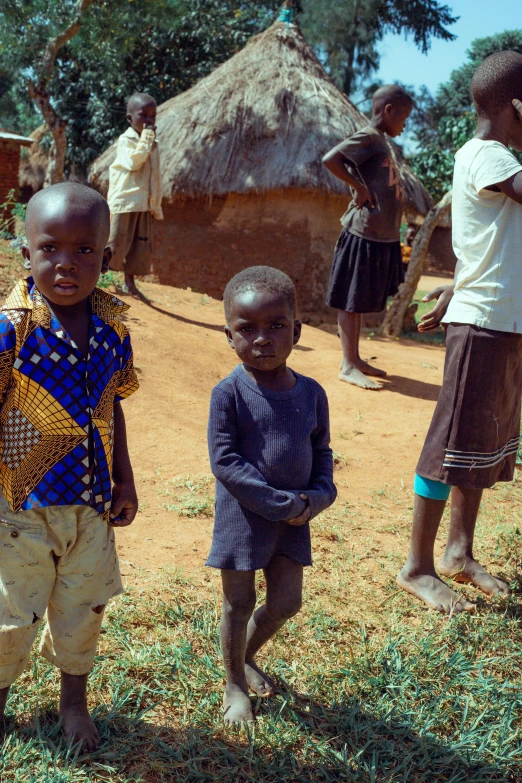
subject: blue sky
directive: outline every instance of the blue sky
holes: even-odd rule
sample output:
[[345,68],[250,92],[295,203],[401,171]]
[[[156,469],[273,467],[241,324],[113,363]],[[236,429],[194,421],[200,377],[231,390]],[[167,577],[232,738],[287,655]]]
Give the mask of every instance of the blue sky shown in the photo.
[[385,82],[399,81],[418,87],[425,83],[432,92],[442,82],[446,81],[452,70],[460,66],[466,59],[466,50],[475,38],[484,37],[506,30],[520,28],[522,24],[522,0],[445,0],[446,4],[452,9],[453,15],[460,17],[459,21],[449,29],[458,37],[452,42],[444,42],[434,39],[427,55],[423,55],[415,46],[412,40],[405,40],[403,36],[387,35],[380,45],[381,61],[378,77]]

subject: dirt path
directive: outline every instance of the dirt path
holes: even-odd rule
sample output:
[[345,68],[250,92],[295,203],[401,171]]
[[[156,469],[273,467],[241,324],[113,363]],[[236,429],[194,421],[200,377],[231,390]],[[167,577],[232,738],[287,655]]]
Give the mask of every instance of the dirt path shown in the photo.
[[[168,563],[190,571],[201,568],[208,552],[212,528],[211,509],[211,485],[206,444],[206,426],[209,396],[212,387],[236,365],[236,357],[226,342],[222,329],[223,319],[221,303],[191,292],[152,284],[142,284],[153,306],[132,300],[127,322],[131,331],[141,390],[124,403],[141,510],[133,526],[118,533],[119,550],[125,569],[132,570],[133,565],[154,570]],[[379,514],[371,500],[383,487],[396,488],[411,484],[414,468],[441,384],[444,349],[406,341],[384,341],[376,337],[366,340],[364,355],[389,372],[385,389],[378,393],[360,390],[336,380],[340,356],[338,337],[324,330],[304,326],[301,343],[292,356],[291,365],[299,372],[314,376],[325,388],[330,399],[332,443],[341,467],[336,473],[340,502],[368,506],[368,520]],[[194,518],[179,512],[206,507],[207,518]]]

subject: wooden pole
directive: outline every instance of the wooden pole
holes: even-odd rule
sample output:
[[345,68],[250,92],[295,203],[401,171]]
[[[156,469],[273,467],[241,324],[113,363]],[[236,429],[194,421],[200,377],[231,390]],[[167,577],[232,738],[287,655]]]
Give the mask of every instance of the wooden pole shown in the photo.
[[381,328],[382,334],[389,337],[398,337],[401,332],[405,315],[418,287],[428,250],[430,240],[434,230],[450,212],[452,194],[450,190],[428,213],[413,242],[411,258],[408,267],[404,283],[400,285],[399,290],[392,301],[388,309]]

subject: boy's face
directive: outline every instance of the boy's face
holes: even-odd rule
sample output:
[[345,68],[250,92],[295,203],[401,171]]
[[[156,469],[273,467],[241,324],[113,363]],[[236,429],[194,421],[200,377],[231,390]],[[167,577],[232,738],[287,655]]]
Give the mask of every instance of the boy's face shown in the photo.
[[36,285],[45,298],[55,305],[73,307],[86,299],[96,286],[100,273],[107,270],[111,257],[111,250],[105,246],[108,238],[106,223],[96,211],[69,204],[65,199],[44,202],[36,207],[31,216],[30,224],[27,228],[27,245],[22,246],[22,254],[29,265]]
[[386,133],[392,138],[399,136],[404,130],[406,122],[412,111],[412,104],[399,105],[389,104],[385,105],[384,114],[384,122]]
[[274,294],[260,289],[241,292],[236,295],[233,301],[227,325],[225,330],[229,343],[244,364],[258,371],[272,371],[284,364],[301,335],[301,323],[297,320],[285,296]]
[[141,135],[144,128],[149,128],[154,130],[156,122],[157,106],[155,101],[147,101],[145,102],[137,102],[132,104],[127,115],[127,119],[130,125]]

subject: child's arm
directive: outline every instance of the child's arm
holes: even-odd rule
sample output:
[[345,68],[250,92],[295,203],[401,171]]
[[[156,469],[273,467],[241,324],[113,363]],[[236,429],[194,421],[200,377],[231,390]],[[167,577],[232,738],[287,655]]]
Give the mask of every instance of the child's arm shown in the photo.
[[135,171],[140,169],[145,164],[151,153],[155,140],[155,134],[153,130],[149,128],[144,128],[138,141],[132,139],[125,135],[121,136],[118,142],[117,153],[115,164],[130,171]]
[[326,168],[335,176],[349,185],[355,192],[354,202],[357,208],[361,208],[367,202],[372,209],[374,205],[372,197],[366,186],[350,174],[346,168],[346,163],[350,162],[343,153],[335,148],[323,157],[322,161]]
[[275,489],[269,486],[261,473],[250,463],[239,454],[238,446],[237,419],[233,398],[216,387],[212,393],[208,431],[209,452],[212,471],[217,480],[228,490],[239,503],[249,510],[271,521],[294,519],[306,508],[306,501],[301,499],[298,491],[287,491]]
[[422,316],[418,325],[418,332],[426,332],[437,328],[440,324],[448,308],[454,293],[454,285],[441,286],[434,289],[425,296],[422,301],[427,302],[437,300],[436,304],[432,310]]
[[114,436],[112,504],[110,513],[111,525],[121,527],[130,525],[135,518],[138,508],[138,501],[128,449],[124,414],[120,402],[116,401],[114,405]]
[[316,516],[334,503],[337,495],[337,491],[333,479],[333,458],[330,446],[329,410],[326,394],[322,388],[318,396],[317,425],[312,437],[314,454],[313,461],[312,477],[308,488],[303,491],[307,494],[310,507],[310,519]]

